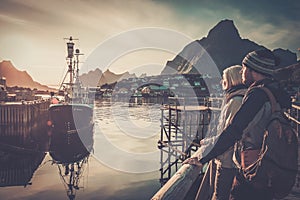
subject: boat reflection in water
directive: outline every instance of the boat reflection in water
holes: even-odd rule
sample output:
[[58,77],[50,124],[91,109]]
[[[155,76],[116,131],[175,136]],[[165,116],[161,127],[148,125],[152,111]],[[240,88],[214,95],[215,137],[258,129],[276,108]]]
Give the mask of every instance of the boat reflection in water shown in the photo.
[[71,200],[75,199],[76,191],[80,189],[80,180],[83,176],[86,166],[87,166],[90,154],[93,149],[93,127],[92,125],[88,128],[63,132],[61,130],[57,132],[53,131],[50,132],[51,138],[49,153],[53,160],[53,164],[57,165],[61,179],[66,190],[68,198]]

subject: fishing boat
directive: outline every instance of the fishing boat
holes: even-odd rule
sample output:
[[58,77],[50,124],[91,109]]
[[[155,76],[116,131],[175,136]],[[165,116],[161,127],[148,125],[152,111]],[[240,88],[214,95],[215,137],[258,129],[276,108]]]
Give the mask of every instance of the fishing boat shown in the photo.
[[[60,86],[59,90],[59,94],[63,94],[65,100],[51,104],[49,108],[49,119],[48,123],[49,129],[49,133],[53,139],[59,137],[63,140],[67,142],[67,146],[77,142],[79,137],[83,145],[90,151],[90,139],[93,134],[93,128],[94,124],[93,119],[93,101],[89,98],[88,89],[84,87],[79,79],[79,56],[84,54],[80,53],[79,49],[76,49],[74,54],[74,47],[75,45],[74,40],[78,40],[71,37],[67,41],[67,58],[68,70]],[[68,148],[65,144],[64,146],[60,147],[66,150]]]

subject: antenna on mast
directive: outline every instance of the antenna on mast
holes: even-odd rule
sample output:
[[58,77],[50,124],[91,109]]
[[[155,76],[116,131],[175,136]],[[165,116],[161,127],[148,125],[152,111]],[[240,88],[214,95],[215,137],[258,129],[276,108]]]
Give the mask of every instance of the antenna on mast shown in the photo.
[[79,57],[80,55],[84,55],[82,52],[81,54],[79,49],[76,49],[75,52],[74,56],[75,54],[76,58],[76,61],[75,59],[76,65],[76,81],[79,81]]

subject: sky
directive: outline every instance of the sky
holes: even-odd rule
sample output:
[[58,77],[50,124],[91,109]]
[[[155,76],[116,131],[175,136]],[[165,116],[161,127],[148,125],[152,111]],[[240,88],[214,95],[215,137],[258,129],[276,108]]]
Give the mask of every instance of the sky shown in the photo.
[[[283,48],[296,53],[299,60],[300,35],[300,4],[298,0],[255,0],[249,1],[229,0],[125,0],[27,0],[0,0],[0,60],[10,60],[17,69],[28,72],[34,80],[46,85],[58,85],[67,71],[65,38],[71,37],[80,39],[75,41],[76,45],[84,55],[80,59],[80,66],[84,73],[97,67],[103,70],[109,69],[115,73],[121,73],[128,71],[139,74],[144,73],[155,75],[159,74],[168,60],[172,60],[179,51],[191,41],[202,38],[207,36],[209,30],[222,20],[227,19],[233,20],[242,38],[247,38],[270,49]],[[93,63],[92,55],[98,57],[98,63]],[[152,43],[144,43],[139,41],[150,39]],[[158,44],[157,41],[164,44]],[[122,44],[125,48],[121,48]]]

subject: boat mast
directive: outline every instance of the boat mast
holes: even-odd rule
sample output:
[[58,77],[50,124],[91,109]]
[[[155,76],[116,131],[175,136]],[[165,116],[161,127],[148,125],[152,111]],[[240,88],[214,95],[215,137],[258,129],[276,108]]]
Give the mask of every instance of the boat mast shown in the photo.
[[73,75],[74,73],[72,63],[73,65],[74,49],[74,44],[72,36],[70,36],[69,41],[67,43],[67,51],[68,55],[67,58],[69,62],[68,63],[68,72],[70,76],[69,83],[71,86],[73,83]]
[[[75,39],[71,36],[68,38],[64,38],[64,40],[68,40],[67,45],[67,57],[66,57],[68,65],[68,70],[59,88],[60,91],[64,84],[70,85],[69,86],[70,88],[73,84],[74,80],[74,76],[75,60],[73,63],[74,53],[74,47],[75,43],[73,41],[79,39]],[[65,83],[65,80],[68,74],[69,74],[69,83]],[[74,64],[74,68],[73,66]]]

